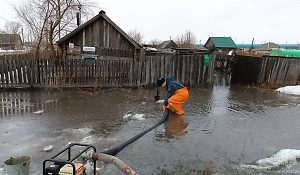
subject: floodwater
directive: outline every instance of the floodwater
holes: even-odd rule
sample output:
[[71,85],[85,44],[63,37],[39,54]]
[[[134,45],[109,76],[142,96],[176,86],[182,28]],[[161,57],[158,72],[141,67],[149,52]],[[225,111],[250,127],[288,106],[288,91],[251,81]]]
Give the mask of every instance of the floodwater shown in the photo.
[[[216,75],[216,81],[214,87],[189,87],[190,99],[183,106],[185,110],[185,116],[170,116],[167,121],[122,150],[117,157],[128,165],[139,174],[202,174],[206,173],[223,174],[272,174],[286,170],[300,170],[300,164],[294,163],[292,167],[281,166],[271,170],[247,169],[240,167],[244,164],[254,165],[256,160],[266,158],[283,149],[299,149],[299,144],[300,121],[299,116],[300,108],[298,96],[277,93],[273,90],[237,85],[230,85],[228,75]],[[31,156],[30,174],[37,175],[42,174],[43,161],[55,155],[72,142],[92,145],[96,147],[98,152],[117,146],[158,122],[162,116],[161,104],[155,102],[156,89],[116,89],[80,90],[63,91],[52,89],[45,91],[0,91],[0,166],[10,157]],[[121,171],[111,164],[106,164],[97,174],[107,174],[122,175]],[[161,100],[167,92],[160,91]]]

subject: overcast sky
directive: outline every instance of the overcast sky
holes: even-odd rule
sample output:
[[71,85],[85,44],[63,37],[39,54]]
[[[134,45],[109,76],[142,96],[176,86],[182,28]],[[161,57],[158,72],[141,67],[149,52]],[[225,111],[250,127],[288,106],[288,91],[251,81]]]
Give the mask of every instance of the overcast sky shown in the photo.
[[[300,15],[300,0],[188,0],[184,1],[180,0],[153,0],[149,1],[141,0],[93,0],[99,3],[100,10],[104,10],[107,16],[113,20],[116,24],[126,32],[135,29],[143,34],[145,43],[153,39],[164,40],[174,39],[184,33],[188,30],[195,34],[198,43],[204,44],[210,36],[230,36],[237,44],[247,43],[251,43],[253,37],[256,44],[265,42],[286,43],[291,43],[295,44],[300,43],[300,24],[297,19]],[[22,0],[0,0],[2,2],[0,8],[0,28],[4,27],[6,21],[18,21],[15,12],[7,2],[17,2]]]

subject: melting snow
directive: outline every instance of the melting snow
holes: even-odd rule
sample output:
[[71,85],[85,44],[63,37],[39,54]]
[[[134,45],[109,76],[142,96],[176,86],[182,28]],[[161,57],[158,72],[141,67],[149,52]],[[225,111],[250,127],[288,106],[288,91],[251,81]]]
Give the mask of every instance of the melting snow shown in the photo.
[[127,119],[127,118],[131,117],[131,114],[127,114],[123,116],[123,119]]
[[275,91],[282,93],[297,95],[300,95],[300,85],[296,85],[298,86],[287,86],[279,88]]
[[35,114],[40,114],[44,112],[44,110],[39,110],[35,112],[33,113]]
[[144,116],[146,115],[142,114],[136,114],[131,118],[139,120],[145,120]]
[[163,100],[159,100],[155,102],[157,103],[161,103],[161,104],[165,101]]
[[242,168],[248,168],[262,170],[262,169],[269,170],[276,168],[279,168],[280,166],[284,166],[288,168],[292,167],[292,166],[297,164],[297,159],[300,158],[300,150],[292,149],[283,149],[268,158],[260,159],[255,162],[258,165],[241,165]]
[[0,168],[0,173],[5,173],[5,169],[4,168]]
[[50,151],[55,147],[52,145],[50,145],[44,148],[44,150],[45,152]]
[[141,120],[145,120],[144,116],[146,115],[142,114],[135,114],[133,117],[132,114],[127,114],[123,116],[123,119],[132,118],[132,119]]

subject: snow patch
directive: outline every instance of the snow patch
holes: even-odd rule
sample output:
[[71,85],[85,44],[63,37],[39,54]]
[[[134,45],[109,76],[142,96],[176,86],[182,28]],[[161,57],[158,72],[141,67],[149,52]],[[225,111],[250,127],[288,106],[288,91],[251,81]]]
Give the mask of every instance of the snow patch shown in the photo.
[[123,119],[127,119],[127,118],[131,117],[132,114],[127,114],[123,116]]
[[143,114],[136,114],[131,118],[138,120],[145,120],[144,116],[146,115]]
[[34,114],[40,114],[44,112],[44,110],[37,110],[39,111],[35,111]]
[[269,170],[283,166],[284,167],[291,168],[292,166],[297,164],[297,159],[299,159],[300,157],[300,150],[292,149],[282,149],[275,154],[271,156],[268,158],[260,159],[255,162],[257,164],[255,165],[241,165],[242,168],[247,168],[261,170]]
[[144,114],[137,114],[133,115],[131,114],[127,114],[123,116],[123,119],[128,119],[129,118],[137,120],[145,120],[144,116],[146,115]]
[[159,100],[155,102],[158,103],[163,104],[164,102],[164,100]]
[[296,85],[298,86],[288,86],[282,87],[277,89],[276,91],[282,93],[296,95],[300,95],[300,85]]
[[50,151],[55,147],[52,145],[50,145],[44,148],[44,150],[45,152]]

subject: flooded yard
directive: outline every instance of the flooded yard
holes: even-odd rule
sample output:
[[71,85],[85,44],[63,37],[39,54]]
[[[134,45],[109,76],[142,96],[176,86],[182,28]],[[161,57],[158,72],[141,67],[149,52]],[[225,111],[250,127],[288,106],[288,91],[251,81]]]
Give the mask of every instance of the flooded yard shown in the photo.
[[[300,100],[298,96],[277,93],[273,90],[237,85],[229,85],[229,78],[225,75],[216,76],[216,81],[214,87],[189,87],[190,98],[183,106],[186,114],[181,118],[169,116],[167,121],[124,149],[116,156],[140,174],[204,174],[204,172],[212,174],[247,174],[251,173],[274,174],[289,170],[300,170],[300,165],[293,161],[293,166],[280,165],[269,170],[255,164],[257,160],[266,158],[283,149],[299,149],[300,113]],[[66,91],[55,90],[41,91],[0,91],[0,166],[7,158],[26,155],[31,157],[30,174],[37,175],[42,174],[42,165],[44,160],[52,157],[72,142],[94,145],[100,151],[115,147],[157,123],[162,117],[161,103],[155,102],[156,89],[120,89],[115,88],[111,89],[70,90]],[[100,174],[107,174],[122,175],[121,171],[111,164],[107,164]],[[161,100],[167,93],[160,91]],[[44,151],[50,145],[52,149]],[[242,165],[255,165],[255,167],[246,166]]]

